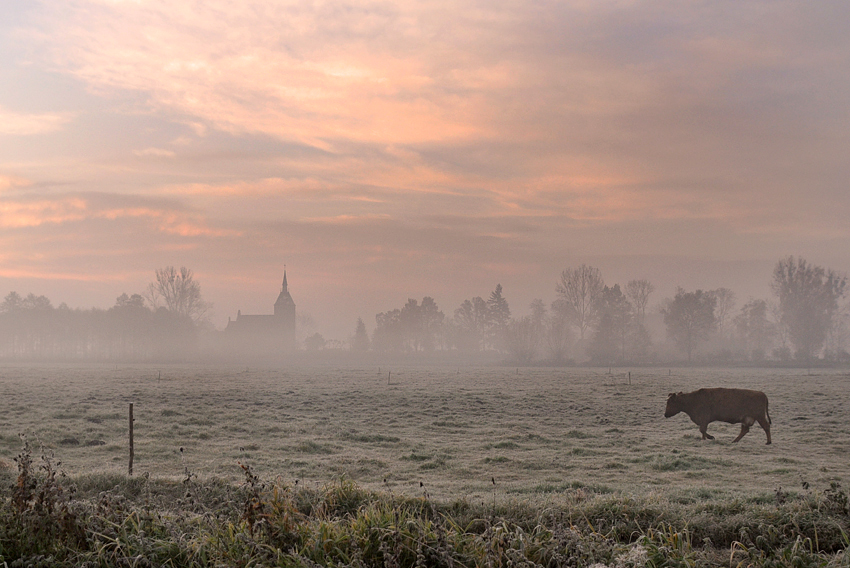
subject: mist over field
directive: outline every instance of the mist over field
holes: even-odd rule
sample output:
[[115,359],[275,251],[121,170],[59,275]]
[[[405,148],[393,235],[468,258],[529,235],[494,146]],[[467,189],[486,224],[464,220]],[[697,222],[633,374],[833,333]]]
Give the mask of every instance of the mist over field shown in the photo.
[[520,366],[607,366],[677,364],[771,366],[804,366],[845,365],[850,363],[850,310],[846,291],[847,277],[842,273],[789,255],[775,263],[767,297],[743,300],[730,288],[687,290],[679,286],[673,296],[660,297],[653,281],[633,278],[623,283],[607,283],[600,269],[586,264],[563,269],[554,285],[554,300],[535,299],[523,309],[512,305],[500,283],[490,293],[465,299],[453,310],[442,308],[434,297],[410,298],[401,305],[365,318],[359,316],[344,339],[323,336],[311,316],[299,308],[291,292],[286,271],[276,299],[263,314],[237,312],[222,330],[210,322],[211,305],[191,268],[170,266],[158,269],[142,294],[121,294],[110,309],[72,309],[63,303],[56,307],[48,297],[10,292],[0,304],[0,360],[18,361],[196,362],[283,366],[304,363],[355,365],[403,361],[451,364],[506,364]]

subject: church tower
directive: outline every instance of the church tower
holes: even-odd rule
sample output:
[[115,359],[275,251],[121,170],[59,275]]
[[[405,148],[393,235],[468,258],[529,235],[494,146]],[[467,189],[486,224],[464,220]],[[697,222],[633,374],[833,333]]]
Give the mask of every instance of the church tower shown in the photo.
[[282,287],[281,291],[274,305],[274,318],[280,327],[283,338],[285,349],[295,349],[296,343],[296,306],[288,290],[286,270],[284,272]]

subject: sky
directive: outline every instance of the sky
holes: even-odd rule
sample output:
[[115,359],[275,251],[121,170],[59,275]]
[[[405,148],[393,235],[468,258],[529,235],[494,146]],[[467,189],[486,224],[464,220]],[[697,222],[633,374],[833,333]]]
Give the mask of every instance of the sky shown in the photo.
[[551,303],[560,271],[585,263],[599,268],[608,285],[646,277],[657,287],[650,304],[683,289],[731,287],[741,304],[751,297],[769,298],[772,267],[787,254],[842,272],[850,270],[850,15],[850,3],[839,1],[488,0],[484,1],[12,0],[0,2],[0,295],[36,293],[73,308],[110,307],[121,293],[143,293],[158,267],[192,268],[218,328],[242,313],[271,313],[285,269],[293,300],[326,338],[347,339],[360,316],[372,330],[377,312],[399,308],[410,298],[432,297],[449,317],[466,298],[487,297],[499,283],[515,317],[524,315],[535,297]]

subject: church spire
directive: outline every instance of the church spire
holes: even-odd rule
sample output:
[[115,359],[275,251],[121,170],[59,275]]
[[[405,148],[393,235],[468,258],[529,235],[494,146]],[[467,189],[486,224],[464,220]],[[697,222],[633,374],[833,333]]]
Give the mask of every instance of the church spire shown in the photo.
[[284,268],[284,272],[281,291],[274,305],[275,308],[274,313],[277,315],[286,311],[291,311],[294,319],[295,304],[288,290],[288,286],[286,270]]

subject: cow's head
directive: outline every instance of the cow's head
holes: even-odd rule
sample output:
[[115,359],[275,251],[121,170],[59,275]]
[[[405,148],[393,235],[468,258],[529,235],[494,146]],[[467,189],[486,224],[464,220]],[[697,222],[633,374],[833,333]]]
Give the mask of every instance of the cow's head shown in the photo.
[[677,393],[670,393],[668,396],[664,417],[667,418],[671,417],[677,414],[683,410],[681,403],[680,396],[684,393],[681,392]]

